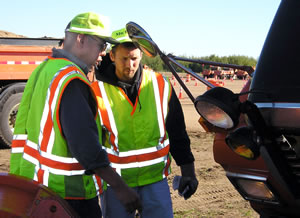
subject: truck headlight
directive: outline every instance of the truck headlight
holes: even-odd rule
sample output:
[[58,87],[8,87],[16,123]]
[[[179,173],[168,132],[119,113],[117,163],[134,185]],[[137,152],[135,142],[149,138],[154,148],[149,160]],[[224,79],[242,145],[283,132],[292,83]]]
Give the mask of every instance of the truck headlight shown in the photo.
[[231,172],[226,172],[226,175],[241,195],[247,200],[258,201],[262,201],[267,203],[278,204],[279,204],[278,200],[274,193],[271,189],[270,185],[267,182],[267,178],[263,177],[250,175],[233,173]]
[[240,103],[238,100],[238,95],[235,95],[231,90],[221,87],[215,87],[205,92],[203,95],[197,97],[194,102],[196,109],[201,116],[210,123],[215,126],[224,129],[229,130],[235,128],[238,124],[239,120],[240,112],[238,108]]

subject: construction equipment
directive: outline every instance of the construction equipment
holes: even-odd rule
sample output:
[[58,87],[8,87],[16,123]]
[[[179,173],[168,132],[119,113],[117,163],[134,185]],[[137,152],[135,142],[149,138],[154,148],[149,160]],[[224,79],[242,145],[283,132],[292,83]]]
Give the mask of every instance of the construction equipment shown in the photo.
[[5,173],[0,173],[0,217],[33,217],[37,218],[41,217],[50,218],[60,217],[65,218],[78,217],[72,208],[68,204],[68,203],[61,198],[55,193],[46,187],[28,179],[14,175],[9,174]]
[[[248,200],[253,209],[263,217],[300,217],[300,124],[300,94],[299,55],[300,45],[299,41],[300,35],[300,0],[282,0],[280,4],[266,39],[255,70],[249,66],[231,66],[220,63],[180,58],[170,54],[165,56],[144,29],[132,22],[127,23],[127,30],[133,41],[147,54],[154,57],[158,54],[190,98],[200,116],[199,121],[206,131],[215,132],[213,151],[215,161],[223,167],[229,180],[244,199]],[[245,71],[253,78],[248,80],[241,93],[235,93],[224,87],[216,87],[208,81],[181,65],[177,60],[222,67],[227,67]],[[182,69],[210,88],[202,95],[195,98],[180,79],[173,65]]]
[[234,70],[232,68],[228,67],[222,67],[216,66],[212,66],[211,69],[212,73],[214,78],[219,79],[232,79],[234,76]]
[[244,80],[248,78],[249,76],[247,72],[242,70],[237,70],[235,73],[236,77],[239,79],[243,79]]
[[202,76],[205,78],[213,78],[214,76],[214,75],[213,71],[209,68],[210,69],[204,69],[202,73]]
[[18,108],[26,82],[32,72],[47,56],[51,55],[53,46],[58,46],[61,39],[41,38],[0,38],[0,146],[9,148],[12,140],[14,125]]

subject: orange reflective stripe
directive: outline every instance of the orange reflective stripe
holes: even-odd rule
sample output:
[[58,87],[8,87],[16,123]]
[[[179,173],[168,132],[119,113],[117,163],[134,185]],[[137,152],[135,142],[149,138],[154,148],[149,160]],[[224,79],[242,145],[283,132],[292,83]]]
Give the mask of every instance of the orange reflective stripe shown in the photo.
[[24,149],[24,153],[28,154],[28,155],[33,157],[37,159],[38,160],[40,164],[56,169],[61,170],[71,171],[72,170],[83,170],[83,167],[78,163],[65,163],[57,161],[51,160],[40,155],[40,153],[36,150],[26,145],[25,145]]
[[40,169],[39,169],[37,173],[38,182],[42,184],[43,184],[44,170]]
[[169,145],[162,149],[157,151],[145,154],[135,155],[130,156],[126,157],[121,157],[113,155],[108,153],[109,160],[114,163],[125,164],[125,163],[140,162],[151,160],[165,156],[169,153]]
[[161,105],[163,108],[163,103],[164,89],[165,83],[164,78],[160,75],[161,74],[155,73],[157,80],[159,89],[159,93],[160,97]]
[[98,107],[100,109],[101,117],[103,124],[111,134],[110,135],[110,140],[113,146],[115,151],[117,151],[117,148],[115,144],[115,135],[114,135],[110,124],[109,119],[108,113],[104,103],[98,82],[93,82],[91,85],[96,95]]
[[14,148],[20,147],[24,147],[26,143],[26,140],[12,140],[12,142],[11,147]]
[[99,190],[100,195],[103,191],[103,188],[101,178],[99,176],[95,175],[99,189]]
[[59,130],[63,136],[63,134],[61,128],[61,126],[59,116],[59,111],[61,99],[63,93],[68,84],[74,79],[79,79],[88,85],[91,85],[86,81],[84,80],[80,77],[73,77],[73,78],[66,82],[64,86],[65,87],[62,87],[61,95],[58,97],[57,106],[57,110],[56,117],[57,123]]
[[62,77],[66,75],[68,73],[72,71],[79,71],[77,67],[73,66],[72,66],[70,67],[69,67],[58,74],[53,81],[51,86],[50,89],[50,95],[48,104],[49,108],[48,114],[47,117],[43,131],[43,136],[41,144],[41,149],[42,151],[46,151],[51,132],[53,125],[53,121],[51,115],[51,105],[54,97],[55,91]]
[[169,170],[168,172],[169,168],[170,164],[171,164],[171,160],[170,157],[168,157],[166,165],[164,171],[164,175],[167,176],[169,175]]

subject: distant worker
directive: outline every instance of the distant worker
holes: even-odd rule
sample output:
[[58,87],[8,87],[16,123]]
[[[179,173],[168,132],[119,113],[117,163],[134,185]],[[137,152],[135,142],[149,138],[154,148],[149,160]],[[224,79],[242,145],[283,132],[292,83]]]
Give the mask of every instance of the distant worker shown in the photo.
[[[140,215],[144,218],[164,218],[173,217],[172,203],[167,178],[170,172],[171,154],[181,169],[182,176],[180,182],[179,191],[188,190],[183,196],[188,199],[197,189],[198,181],[195,175],[194,158],[190,148],[190,140],[187,134],[181,105],[168,79],[157,73],[143,67],[140,63],[142,56],[142,51],[136,47],[128,36],[126,28],[113,32],[112,37],[121,42],[113,46],[109,54],[111,61],[107,61],[108,55],[104,58],[106,59],[96,71],[96,77],[99,81],[93,84],[98,101],[98,105],[102,119],[102,125],[106,131],[104,145],[111,163],[111,167],[123,178],[126,183],[138,193],[142,202],[143,209]],[[127,213],[110,185],[106,189],[101,196],[101,206],[104,217],[134,217],[135,213]]]
[[65,38],[63,42],[63,49],[53,49],[53,54],[34,70],[27,82],[18,112],[14,132],[10,165],[10,172],[19,175],[32,179],[48,187],[65,199],[77,213],[81,217],[102,217],[98,196],[102,188],[99,176],[109,184],[124,207],[129,211],[140,210],[141,206],[139,198],[135,191],[129,187],[111,167],[107,154],[99,142],[103,138],[97,107],[95,96],[86,75],[94,64],[102,60],[100,56],[104,56],[107,43],[115,43],[108,32],[106,18],[93,12],[79,14],[74,17],[65,30]]

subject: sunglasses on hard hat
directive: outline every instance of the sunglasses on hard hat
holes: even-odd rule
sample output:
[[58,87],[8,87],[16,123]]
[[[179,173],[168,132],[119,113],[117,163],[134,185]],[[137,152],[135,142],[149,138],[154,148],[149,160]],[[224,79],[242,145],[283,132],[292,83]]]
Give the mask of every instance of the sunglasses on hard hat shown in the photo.
[[105,41],[101,41],[103,40],[97,38],[97,37],[90,35],[88,35],[88,37],[96,41],[99,47],[100,51],[101,52],[105,51],[107,47],[107,43]]

